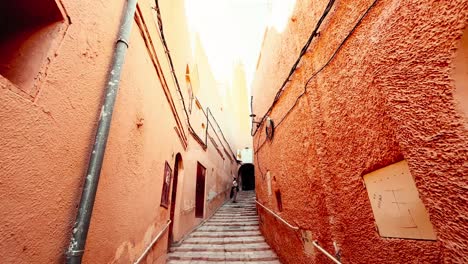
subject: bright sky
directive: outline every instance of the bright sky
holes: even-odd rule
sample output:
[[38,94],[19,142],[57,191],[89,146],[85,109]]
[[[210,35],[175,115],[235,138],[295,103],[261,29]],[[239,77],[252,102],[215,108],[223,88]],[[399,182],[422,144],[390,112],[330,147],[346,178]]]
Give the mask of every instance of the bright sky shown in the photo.
[[226,81],[230,83],[233,66],[239,60],[244,64],[246,73],[247,85],[250,86],[254,73],[266,26],[273,26],[279,31],[283,30],[290,15],[294,7],[296,0],[185,0],[187,14],[189,27],[193,37],[198,33],[216,79],[220,81]]

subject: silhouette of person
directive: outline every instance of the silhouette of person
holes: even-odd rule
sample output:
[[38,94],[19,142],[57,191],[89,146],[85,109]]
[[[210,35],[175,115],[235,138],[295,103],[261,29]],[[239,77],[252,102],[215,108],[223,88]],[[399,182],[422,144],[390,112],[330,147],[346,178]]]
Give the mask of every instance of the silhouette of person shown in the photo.
[[231,191],[232,196],[233,200],[233,201],[231,202],[236,203],[237,194],[239,190],[237,179],[234,176],[233,178],[233,185]]

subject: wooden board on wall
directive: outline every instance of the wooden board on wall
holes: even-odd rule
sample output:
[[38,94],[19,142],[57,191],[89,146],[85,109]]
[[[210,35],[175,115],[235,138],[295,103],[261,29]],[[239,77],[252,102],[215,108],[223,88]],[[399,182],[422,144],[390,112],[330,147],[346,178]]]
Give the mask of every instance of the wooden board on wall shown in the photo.
[[436,240],[436,236],[428,215],[424,205],[420,199],[418,191],[413,178],[409,170],[408,163],[404,160],[364,175],[364,179],[379,233],[383,237],[406,238],[415,239]]
[[272,191],[271,178],[270,171],[267,171],[266,176],[267,184],[267,188],[268,196],[271,196],[272,195]]

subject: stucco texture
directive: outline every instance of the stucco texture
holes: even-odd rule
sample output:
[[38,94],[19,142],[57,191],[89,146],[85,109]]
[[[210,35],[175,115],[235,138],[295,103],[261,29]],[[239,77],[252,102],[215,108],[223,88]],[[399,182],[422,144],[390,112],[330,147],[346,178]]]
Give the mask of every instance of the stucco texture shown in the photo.
[[[468,263],[467,218],[468,133],[463,113],[459,111],[454,100],[454,81],[451,77],[452,65],[467,19],[468,1],[378,1],[330,63],[308,83],[306,94],[276,130],[273,140],[265,142],[265,126],[260,128],[254,139],[257,198],[270,208],[279,211],[274,191],[280,190],[283,210],[279,214],[289,222],[311,232],[313,237],[328,251],[334,253],[333,241],[339,246],[342,263]],[[376,230],[373,214],[362,176],[367,173],[394,163],[406,159],[437,235],[437,241],[381,238]],[[287,28],[280,33],[271,28],[266,34],[253,86],[254,113],[261,117],[268,108],[324,9],[328,1],[298,1]],[[325,64],[373,1],[337,1],[320,28],[318,36],[314,39],[270,116],[277,124],[294,103],[310,76]],[[284,263],[329,263],[325,255],[316,250],[311,254],[305,254],[299,233],[289,229],[260,207],[261,228],[268,242],[277,252]],[[274,180],[272,187],[273,194],[268,196],[266,171]]]

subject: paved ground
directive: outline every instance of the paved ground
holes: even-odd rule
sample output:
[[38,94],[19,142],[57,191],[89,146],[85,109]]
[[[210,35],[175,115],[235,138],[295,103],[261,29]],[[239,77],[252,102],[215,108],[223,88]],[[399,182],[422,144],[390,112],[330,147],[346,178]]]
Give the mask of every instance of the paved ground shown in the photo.
[[257,264],[280,264],[276,254],[270,248],[259,231],[258,218],[255,203],[255,194],[253,191],[239,192],[237,203],[228,202],[219,209],[212,218],[211,218],[190,235],[180,246],[172,247],[168,259],[168,264],[197,263],[211,263],[238,264],[242,263]]

